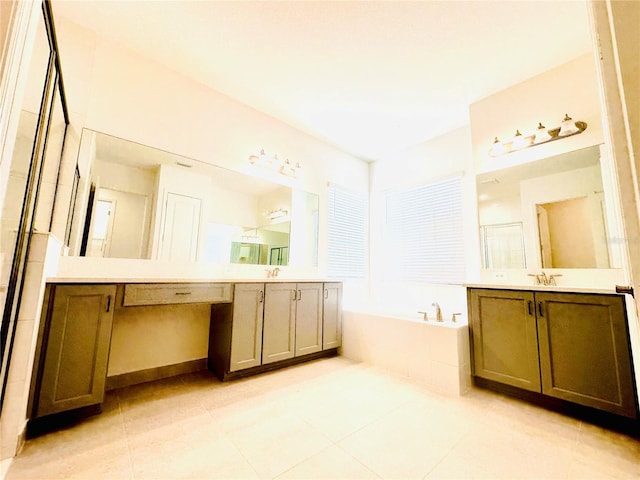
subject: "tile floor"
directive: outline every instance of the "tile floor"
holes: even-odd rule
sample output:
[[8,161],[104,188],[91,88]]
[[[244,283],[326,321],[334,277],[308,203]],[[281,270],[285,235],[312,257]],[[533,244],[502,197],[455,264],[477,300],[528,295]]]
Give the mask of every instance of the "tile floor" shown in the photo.
[[375,478],[418,479],[640,479],[640,441],[485,390],[475,389],[463,397],[453,398],[430,393],[422,386],[377,369],[338,357],[301,365],[239,381],[220,383],[207,371],[109,392],[102,413],[68,428],[30,439],[9,469],[7,479],[206,479],[211,478],[346,479]]

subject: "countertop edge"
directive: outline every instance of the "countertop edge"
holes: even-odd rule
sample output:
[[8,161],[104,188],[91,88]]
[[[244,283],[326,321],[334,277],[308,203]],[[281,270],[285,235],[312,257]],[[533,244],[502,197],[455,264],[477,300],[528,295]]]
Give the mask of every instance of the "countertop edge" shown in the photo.
[[46,277],[46,283],[51,284],[120,284],[138,284],[143,283],[147,284],[203,283],[266,283],[340,283],[340,280],[321,278],[210,278],[194,277],[190,278],[182,277],[167,277],[163,278],[153,277],[111,277],[107,278],[101,277],[54,277]]
[[496,284],[465,283],[463,286],[467,288],[503,289],[504,290],[523,290],[541,292],[574,293],[612,294],[619,295],[614,288],[575,286],[565,286],[561,285],[557,286],[531,285]]

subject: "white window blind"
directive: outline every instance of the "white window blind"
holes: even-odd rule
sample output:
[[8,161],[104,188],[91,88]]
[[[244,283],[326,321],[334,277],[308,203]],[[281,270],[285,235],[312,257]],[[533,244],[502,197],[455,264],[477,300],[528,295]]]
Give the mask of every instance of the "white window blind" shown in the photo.
[[329,192],[328,239],[328,275],[332,278],[355,279],[365,277],[366,269],[366,231],[368,210],[367,199],[365,195],[352,192],[334,185],[330,185]]
[[386,194],[386,212],[388,263],[396,279],[428,283],[463,283],[465,274],[463,217],[462,212],[462,177],[455,177],[419,187]]

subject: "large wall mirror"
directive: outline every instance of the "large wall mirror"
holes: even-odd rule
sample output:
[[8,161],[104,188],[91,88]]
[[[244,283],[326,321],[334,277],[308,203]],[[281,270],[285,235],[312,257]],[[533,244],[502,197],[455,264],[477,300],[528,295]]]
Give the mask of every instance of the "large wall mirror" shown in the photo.
[[477,175],[477,186],[483,268],[614,268],[610,246],[610,228],[607,221],[606,205],[600,160],[600,145],[586,148],[528,163]]
[[79,163],[90,165],[90,178],[84,189],[86,193],[77,203],[76,216],[79,220],[70,247],[70,254],[97,257],[150,259],[167,261],[312,266],[317,265],[317,228],[319,203],[317,195],[292,188],[105,134],[85,129],[82,134]]

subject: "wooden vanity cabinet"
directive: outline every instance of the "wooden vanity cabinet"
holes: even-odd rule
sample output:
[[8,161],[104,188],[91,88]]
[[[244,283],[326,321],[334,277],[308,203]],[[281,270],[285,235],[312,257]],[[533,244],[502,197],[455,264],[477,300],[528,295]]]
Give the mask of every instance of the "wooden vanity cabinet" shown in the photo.
[[321,351],[322,347],[322,283],[268,283],[265,288],[262,363],[266,364]]
[[40,364],[33,416],[34,418],[69,410],[99,404],[103,401],[107,371],[116,289],[116,285],[57,285],[50,288],[48,304],[44,306],[49,320],[43,333],[42,343],[45,354]]
[[329,283],[303,282],[270,282],[266,283],[236,284],[234,288],[233,304],[212,305],[209,343],[208,366],[222,380],[245,376],[323,356],[335,355],[341,343],[342,297],[342,284],[338,282]]
[[324,283],[323,310],[322,343],[322,347],[324,350],[332,348],[336,348],[341,346],[342,332],[342,284],[338,282]]
[[262,355],[262,340],[265,285],[261,283],[235,284],[234,289],[234,299],[232,319],[229,371],[232,372],[261,365]]
[[266,364],[293,358],[295,353],[295,312],[297,292],[295,283],[270,283],[265,285],[265,296],[263,334],[262,363]]
[[301,283],[297,285],[297,295],[295,305],[295,356],[300,356],[320,352],[323,348],[323,283]]
[[557,293],[536,293],[538,334],[542,388],[543,394],[624,416],[635,418],[637,413],[624,301],[622,296],[616,295]]
[[536,392],[549,396],[631,418],[638,416],[624,302],[624,297],[619,295],[547,292],[472,288],[468,290],[473,370],[475,376]]
[[476,376],[532,391],[540,392],[540,377],[536,317],[532,314],[534,298],[533,292],[514,290],[480,289],[470,289],[468,294],[473,354],[473,371]]

